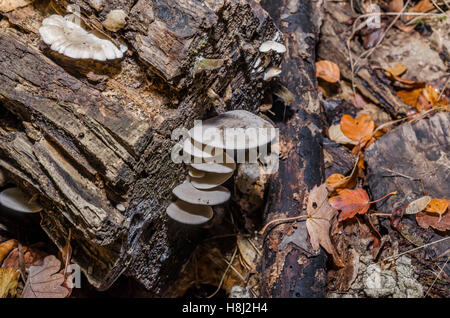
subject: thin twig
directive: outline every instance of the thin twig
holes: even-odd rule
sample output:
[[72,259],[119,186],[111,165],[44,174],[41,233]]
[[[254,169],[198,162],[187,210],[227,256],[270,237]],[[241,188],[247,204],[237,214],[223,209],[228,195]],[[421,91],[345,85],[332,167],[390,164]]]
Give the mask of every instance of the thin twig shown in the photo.
[[448,256],[446,261],[442,268],[440,270],[438,274],[433,282],[427,291],[427,292],[424,297],[426,297],[430,291],[433,286],[436,282],[442,273],[448,262],[450,258],[450,256]]
[[230,268],[232,263],[233,262],[237,252],[237,247],[235,247],[233,254],[223,275],[222,276],[221,280],[215,292],[209,296],[205,297],[207,298],[211,298],[215,296],[219,291],[221,288],[226,275]]
[[384,259],[380,262],[384,262],[393,259],[395,259],[401,256],[409,253],[434,244],[450,239],[450,237],[448,237],[422,245],[416,248],[414,248],[396,255],[391,256]]

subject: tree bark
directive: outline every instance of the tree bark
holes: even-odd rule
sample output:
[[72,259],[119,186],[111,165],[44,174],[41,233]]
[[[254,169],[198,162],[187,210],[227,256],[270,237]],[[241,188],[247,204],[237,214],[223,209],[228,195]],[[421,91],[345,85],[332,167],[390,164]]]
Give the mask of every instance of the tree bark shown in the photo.
[[[193,249],[202,231],[189,227],[184,227],[167,219],[165,209],[172,199],[171,191],[186,175],[185,166],[172,163],[170,155],[172,146],[171,133],[177,127],[191,128],[194,120],[215,114],[213,103],[206,92],[211,88],[225,103],[225,108],[255,110],[263,93],[263,71],[265,66],[280,64],[275,54],[261,54],[258,49],[261,43],[275,37],[279,31],[264,10],[255,1],[239,0],[210,0],[202,2],[190,0],[169,0],[109,1],[96,10],[89,6],[90,1],[76,1],[88,25],[99,25],[111,9],[123,9],[128,15],[128,24],[116,34],[103,29],[110,37],[127,42],[129,51],[123,60],[104,63],[69,59],[52,52],[41,42],[38,32],[42,19],[55,11],[65,14],[66,1],[52,1],[51,6],[36,4],[7,13],[10,24],[0,28],[0,166],[15,183],[29,193],[39,195],[39,202],[44,208],[41,225],[58,247],[63,247],[70,231],[72,236],[73,260],[78,263],[92,285],[105,290],[123,273],[135,278],[156,295],[162,297]],[[196,62],[201,58],[219,59],[224,62],[217,69],[194,72]],[[120,203],[126,210],[117,208]]]
[[[280,111],[281,115],[276,121],[280,131],[280,141],[283,149],[288,149],[280,163],[278,173],[273,176],[270,186],[270,191],[265,219],[266,223],[276,219],[298,216],[303,210],[303,205],[309,190],[323,181],[322,120],[320,106],[316,88],[315,65],[315,47],[318,37],[318,33],[321,1],[317,2],[308,0],[296,1],[283,0],[281,1],[265,0],[263,6],[275,20],[286,38],[285,43],[287,51],[282,67],[280,82],[295,95],[295,101],[290,105],[281,105],[286,108]],[[325,297],[326,276],[325,269],[326,256],[323,250],[318,253],[314,253],[309,243],[305,222],[284,223],[274,227],[267,235],[264,245],[264,252],[262,264],[262,296],[271,297]]]

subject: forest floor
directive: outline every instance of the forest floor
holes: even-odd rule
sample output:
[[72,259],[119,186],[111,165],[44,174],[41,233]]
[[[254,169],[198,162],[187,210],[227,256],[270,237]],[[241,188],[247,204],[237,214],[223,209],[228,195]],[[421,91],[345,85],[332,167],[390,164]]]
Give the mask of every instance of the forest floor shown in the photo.
[[[324,1],[320,40],[317,46],[317,78],[323,106],[325,182],[309,193],[309,200],[320,200],[323,204],[313,209],[305,202],[306,214],[299,212],[298,222],[309,222],[308,232],[311,240],[322,246],[329,254],[327,266],[327,297],[422,297],[445,298],[450,296],[449,281],[450,213],[448,209],[450,194],[450,122],[449,117],[450,5],[447,1],[419,0],[358,1]],[[261,223],[263,210],[262,197],[267,181],[264,177],[249,179],[250,171],[238,171],[235,181],[237,189],[228,214],[222,213],[221,225],[215,222],[214,232],[198,246],[183,270],[183,274],[173,291],[173,296],[202,297],[258,297],[261,276],[259,270],[265,229]],[[46,237],[37,224],[29,226],[35,229],[24,242],[0,223],[0,297],[19,297],[27,285],[20,273],[25,268],[47,266],[48,255],[55,255],[58,269],[52,272],[64,281],[71,254],[70,241],[61,252]],[[83,278],[81,290],[66,283],[62,284],[61,297],[147,296],[148,292],[123,276],[107,292],[96,292]],[[0,188],[8,184],[0,172]],[[321,222],[321,215],[332,216],[331,221]],[[270,114],[270,104],[260,110]],[[281,161],[286,150],[281,147]]]

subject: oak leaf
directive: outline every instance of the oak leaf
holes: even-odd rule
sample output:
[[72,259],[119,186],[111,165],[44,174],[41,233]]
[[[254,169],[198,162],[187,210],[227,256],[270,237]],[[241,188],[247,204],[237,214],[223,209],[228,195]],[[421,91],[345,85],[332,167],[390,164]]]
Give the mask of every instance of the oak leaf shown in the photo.
[[66,298],[69,294],[69,290],[61,285],[63,284],[65,279],[63,274],[59,273],[61,265],[61,263],[55,256],[51,255],[44,258],[43,264],[39,266],[33,266],[29,268],[29,274],[22,294],[22,298]]
[[347,114],[344,114],[341,119],[340,125],[341,131],[342,129],[343,134],[351,140],[355,141],[362,144],[368,141],[372,136],[375,126],[373,119],[372,121],[369,114],[365,114],[355,119],[351,116]]
[[18,280],[20,276],[20,271],[17,270],[13,268],[0,268],[0,298],[5,298],[9,295],[13,297],[14,297],[16,293],[16,289],[18,284]]
[[317,187],[316,185],[309,193],[307,207],[307,216],[306,225],[310,240],[311,245],[314,250],[318,250],[322,246],[329,254],[333,256],[335,263],[340,266],[342,263],[330,238],[330,230],[332,221],[337,214],[336,209],[331,206],[328,201],[328,191],[325,183]]
[[331,83],[335,83],[339,81],[340,79],[340,71],[338,66],[334,63],[330,61],[325,60],[321,60],[321,61],[316,62],[316,77],[321,78],[326,81]]

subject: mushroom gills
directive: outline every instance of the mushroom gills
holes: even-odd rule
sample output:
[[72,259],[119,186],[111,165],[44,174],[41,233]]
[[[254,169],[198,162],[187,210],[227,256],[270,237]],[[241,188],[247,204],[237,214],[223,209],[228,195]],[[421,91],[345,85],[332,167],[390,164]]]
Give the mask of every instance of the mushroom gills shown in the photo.
[[185,224],[193,225],[197,225],[205,223],[209,221],[213,216],[213,211],[211,207],[206,205],[201,205],[193,204],[180,200],[176,200],[178,201],[172,203],[167,207],[166,212],[170,218],[178,222]]
[[31,198],[20,189],[16,187],[12,187],[14,188],[10,188],[3,190],[0,194],[0,205],[13,211],[20,213],[36,213],[42,210],[41,206],[35,202],[29,202]]
[[233,175],[233,171],[229,173],[206,173],[203,177],[197,178],[192,178],[190,181],[192,185],[196,188],[201,190],[206,189],[211,189],[216,187],[220,185],[226,181]]

